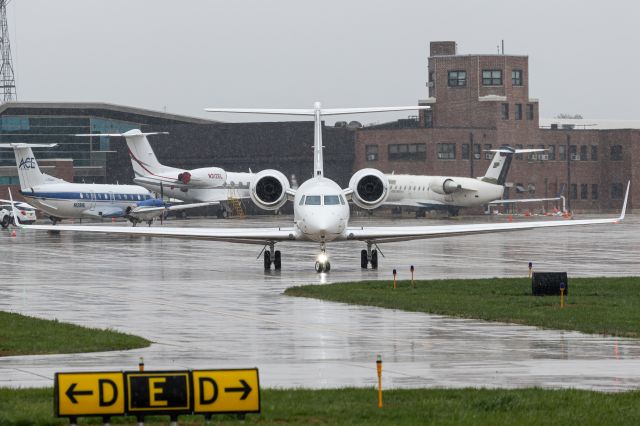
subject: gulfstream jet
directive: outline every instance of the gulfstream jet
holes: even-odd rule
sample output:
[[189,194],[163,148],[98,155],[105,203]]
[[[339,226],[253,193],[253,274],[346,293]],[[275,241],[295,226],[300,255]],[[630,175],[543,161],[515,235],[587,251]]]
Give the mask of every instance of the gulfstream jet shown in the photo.
[[284,205],[288,200],[293,201],[293,223],[273,228],[140,228],[105,226],[61,226],[55,227],[44,225],[21,226],[27,229],[109,233],[208,240],[253,244],[264,246],[263,260],[265,269],[281,269],[282,254],[274,245],[290,241],[305,241],[319,246],[319,253],[315,261],[316,272],[330,271],[331,265],[327,249],[329,243],[343,241],[361,241],[367,247],[360,252],[360,264],[361,268],[378,268],[378,244],[411,240],[543,228],[617,223],[624,218],[629,188],[619,217],[602,219],[524,222],[429,226],[349,226],[349,201],[365,209],[373,209],[384,203],[389,195],[389,182],[385,174],[375,169],[367,168],[354,173],[347,188],[342,188],[334,181],[324,176],[322,134],[322,116],[344,114],[424,109],[421,107],[399,107],[323,109],[318,101],[310,109],[206,109],[212,112],[282,114],[310,116],[314,118],[314,167],[312,176],[295,190],[291,188],[287,179],[281,172],[274,170],[264,170],[252,176],[250,183],[250,197],[257,206],[267,210],[275,210]]
[[137,128],[121,134],[80,134],[75,136],[101,136],[124,137],[126,141],[135,177],[134,182],[152,191],[159,193],[162,187],[166,196],[183,201],[197,203],[221,203],[220,217],[227,217],[226,203],[230,198],[241,199],[249,198],[249,189],[252,173],[240,172],[229,172],[219,167],[210,167],[187,170],[163,165],[158,160],[147,138],[148,135],[167,134],[166,132],[143,133]]
[[416,209],[416,217],[423,216],[426,210],[446,210],[455,216],[460,208],[484,205],[503,198],[506,177],[514,154],[541,152],[545,149],[514,149],[507,146],[486,151],[495,153],[487,171],[484,176],[478,178],[445,176],[408,175],[404,174],[386,174],[389,184],[389,196],[383,205],[394,206],[399,208],[408,207]]
[[172,210],[199,207],[203,204],[185,204],[174,206],[169,206],[161,200],[154,199],[148,190],[140,186],[132,185],[118,185],[71,183],[45,174],[41,172],[31,148],[49,148],[57,146],[56,144],[34,144],[13,143],[9,144],[0,144],[0,148],[12,148],[15,155],[21,189],[21,194],[31,202],[33,206],[47,214],[54,225],[62,219],[76,219],[89,218],[96,219],[120,217],[128,218],[134,225],[145,220],[150,226],[154,218]]

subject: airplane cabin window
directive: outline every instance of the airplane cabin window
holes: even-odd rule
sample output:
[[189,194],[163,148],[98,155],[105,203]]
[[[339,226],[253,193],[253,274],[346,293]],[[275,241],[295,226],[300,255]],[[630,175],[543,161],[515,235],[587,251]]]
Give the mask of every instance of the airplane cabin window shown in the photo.
[[304,195],[303,195],[300,200],[299,205],[304,205],[305,197]]
[[306,198],[305,205],[321,205],[321,196],[317,195],[318,196],[307,196]]
[[324,198],[324,205],[338,205],[340,204],[339,197],[338,195],[325,195]]

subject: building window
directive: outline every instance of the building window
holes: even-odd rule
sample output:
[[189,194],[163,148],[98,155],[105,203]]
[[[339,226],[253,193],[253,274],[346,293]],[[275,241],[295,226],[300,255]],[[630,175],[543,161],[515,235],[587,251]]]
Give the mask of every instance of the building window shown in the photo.
[[451,87],[461,87],[466,86],[466,71],[463,71],[457,70],[455,71],[449,71],[448,74],[448,86]]
[[378,159],[378,145],[366,145],[366,160],[369,161],[377,161]]
[[577,160],[579,159],[577,155],[577,146],[575,145],[570,145],[569,148],[570,160]]
[[441,143],[437,145],[437,159],[451,160],[456,158],[456,143]]
[[502,103],[501,106],[501,116],[503,120],[508,120],[509,118],[509,104],[507,103]]
[[596,184],[592,184],[591,192],[591,196],[592,200],[597,200],[598,198],[598,185]]
[[502,70],[482,70],[482,86],[502,86]]
[[494,153],[490,151],[492,149],[492,145],[490,144],[484,144],[484,149],[483,147],[484,155],[484,159],[486,160],[490,160],[493,158],[494,154]]
[[588,160],[588,146],[586,145],[581,145],[580,148],[580,159],[581,161],[585,161]]
[[533,183],[529,183],[528,188],[529,195],[530,194],[535,194],[536,188],[535,184]]
[[462,153],[461,151],[462,159],[465,160],[469,160],[470,158],[470,145],[468,144],[462,144]]
[[516,193],[522,193],[526,192],[526,190],[522,184],[523,183],[516,183],[515,187],[516,189]]
[[473,158],[477,160],[479,160],[481,157],[481,146],[480,144],[477,144],[473,145]]
[[522,70],[512,70],[512,86],[522,86],[523,84],[523,80],[522,76],[523,74]]
[[[522,160],[523,158],[523,154],[519,153],[521,154],[516,153],[518,154],[515,154],[515,159],[518,160]],[[523,145],[521,144],[516,144],[516,152],[517,150],[521,150],[523,149]]]
[[620,161],[623,159],[622,156],[622,146],[620,145],[612,145],[610,148],[610,160],[613,161]]
[[426,159],[426,144],[392,144],[388,146],[388,156],[389,160],[422,160]]
[[577,184],[570,184],[570,199],[572,200],[576,200],[577,198]]
[[515,104],[515,120],[522,120],[522,104]]
[[611,199],[622,199],[624,195],[623,187],[623,183],[612,183],[611,186]]
[[559,160],[562,161],[566,161],[567,159],[566,149],[566,145],[559,145]]
[[580,197],[583,201],[584,200],[588,199],[588,184],[581,184],[580,187]]
[[433,111],[430,109],[424,111],[425,125],[426,128],[432,128],[433,126]]
[[548,145],[547,151],[548,159],[551,160],[555,160],[556,158],[555,150],[556,146],[554,145]]
[[598,159],[598,146],[596,145],[592,145],[591,148],[591,160],[593,161],[597,161]]
[[529,120],[533,120],[534,118],[534,105],[532,104],[527,104],[527,119]]

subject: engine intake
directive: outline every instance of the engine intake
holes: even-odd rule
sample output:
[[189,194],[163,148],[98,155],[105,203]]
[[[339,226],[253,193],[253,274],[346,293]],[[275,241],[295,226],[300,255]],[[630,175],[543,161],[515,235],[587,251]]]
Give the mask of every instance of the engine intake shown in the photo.
[[253,202],[259,207],[266,210],[276,210],[282,207],[287,202],[287,191],[290,187],[289,182],[285,175],[278,171],[274,170],[263,170],[255,175],[252,180],[250,187],[250,196]]
[[353,191],[352,200],[357,206],[366,209],[374,209],[384,203],[388,196],[389,183],[387,177],[377,169],[367,168],[356,172],[352,177],[349,184],[349,188]]

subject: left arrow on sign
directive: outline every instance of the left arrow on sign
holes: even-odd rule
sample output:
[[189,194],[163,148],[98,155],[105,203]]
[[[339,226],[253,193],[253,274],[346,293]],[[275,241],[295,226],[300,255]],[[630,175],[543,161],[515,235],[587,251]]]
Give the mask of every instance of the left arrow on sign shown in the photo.
[[78,383],[72,383],[71,385],[65,393],[71,402],[75,404],[77,403],[77,398],[76,400],[75,396],[84,395],[92,395],[94,391],[88,390],[74,390]]
[[242,385],[242,387],[233,388],[229,387],[225,388],[225,392],[243,392],[243,394],[240,399],[244,401],[252,390],[250,386],[246,381],[241,379],[240,381]]

